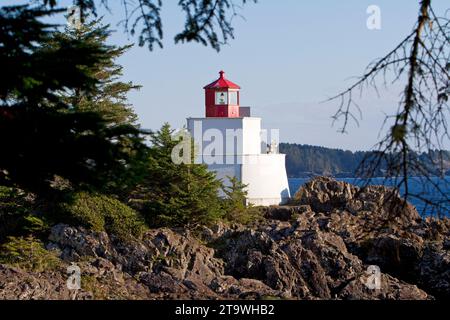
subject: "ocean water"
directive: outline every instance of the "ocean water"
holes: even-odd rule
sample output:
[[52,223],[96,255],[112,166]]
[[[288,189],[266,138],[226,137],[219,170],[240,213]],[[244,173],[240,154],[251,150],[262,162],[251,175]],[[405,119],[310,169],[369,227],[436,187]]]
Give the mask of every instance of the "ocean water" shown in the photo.
[[[424,216],[440,214],[445,215],[450,217],[450,175],[442,178],[436,177],[431,178],[431,182],[421,177],[410,177],[408,185],[409,193],[412,194],[418,195],[418,197],[409,196],[408,201],[417,207],[418,212]],[[290,178],[289,181],[291,196],[293,196],[301,186],[310,180],[310,178]],[[372,178],[369,182],[370,185],[381,185],[390,186],[395,185],[395,181],[393,179],[381,178]],[[339,181],[343,181],[360,186],[364,185],[367,181],[356,178],[335,178]],[[440,207],[437,208],[426,204],[429,201],[439,203]],[[404,190],[402,189],[399,191],[404,195]]]

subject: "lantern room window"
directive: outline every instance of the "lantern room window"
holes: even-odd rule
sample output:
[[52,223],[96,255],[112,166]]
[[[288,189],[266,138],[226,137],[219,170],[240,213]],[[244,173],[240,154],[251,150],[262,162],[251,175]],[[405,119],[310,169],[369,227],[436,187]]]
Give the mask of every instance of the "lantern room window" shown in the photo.
[[229,92],[229,105],[238,105],[238,95],[237,91],[233,91]]
[[216,92],[215,97],[215,104],[218,105],[227,105],[228,97],[228,93],[226,92]]

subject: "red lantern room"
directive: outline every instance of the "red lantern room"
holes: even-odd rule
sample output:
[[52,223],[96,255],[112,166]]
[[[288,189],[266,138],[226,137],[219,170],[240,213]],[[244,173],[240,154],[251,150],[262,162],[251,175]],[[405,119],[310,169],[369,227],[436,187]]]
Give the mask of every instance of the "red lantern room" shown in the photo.
[[236,118],[240,117],[239,102],[239,91],[240,87],[236,84],[224,78],[224,71],[219,71],[220,76],[219,79],[204,87],[205,91],[205,95],[206,117],[221,117]]

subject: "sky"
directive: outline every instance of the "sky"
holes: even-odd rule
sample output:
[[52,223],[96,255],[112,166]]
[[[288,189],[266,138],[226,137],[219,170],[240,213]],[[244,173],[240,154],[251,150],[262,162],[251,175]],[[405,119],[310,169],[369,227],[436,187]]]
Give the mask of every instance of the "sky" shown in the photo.
[[[381,126],[385,115],[394,113],[398,107],[400,84],[391,86],[382,91],[379,98],[373,90],[366,90],[358,100],[363,116],[358,126],[352,122],[346,134],[337,133],[342,123],[333,124],[331,117],[337,109],[338,101],[325,103],[323,101],[348,87],[356,77],[362,74],[368,63],[392,50],[411,30],[417,18],[418,1],[406,0],[318,0],[310,1],[288,0],[263,0],[245,5],[239,13],[245,18],[236,17],[233,21],[235,36],[218,54],[214,49],[196,43],[174,44],[173,37],[183,29],[184,17],[175,0],[164,0],[162,12],[164,34],[163,49],[158,48],[151,52],[145,47],[135,46],[117,61],[124,66],[124,79],[143,86],[140,91],[131,93],[129,97],[143,127],[149,129],[159,129],[164,122],[169,122],[175,129],[185,125],[187,117],[204,116],[204,95],[203,86],[215,80],[222,69],[226,72],[226,77],[241,86],[241,106],[252,106],[252,116],[261,117],[265,128],[280,129],[280,141],[286,142],[315,145],[352,150],[368,150],[378,141]],[[109,42],[119,45],[138,42],[136,38],[124,33],[122,27],[116,24],[124,18],[124,11],[118,0],[109,0],[112,14],[103,9],[98,10],[105,22],[110,23],[115,30]],[[366,12],[369,5],[377,5],[381,10],[381,30],[369,30],[365,24],[370,15]],[[447,0],[433,0],[435,11],[442,12],[448,7]],[[4,1],[16,3],[21,1]]]

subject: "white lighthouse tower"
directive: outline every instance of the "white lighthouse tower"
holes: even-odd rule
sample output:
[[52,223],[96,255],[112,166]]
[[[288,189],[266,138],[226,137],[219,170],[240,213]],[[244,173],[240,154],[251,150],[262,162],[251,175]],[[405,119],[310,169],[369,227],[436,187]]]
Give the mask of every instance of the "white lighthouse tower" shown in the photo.
[[204,87],[205,93],[205,118],[187,118],[187,129],[193,137],[197,148],[196,161],[207,164],[209,170],[215,171],[218,178],[223,180],[226,185],[229,181],[228,177],[237,177],[242,183],[247,185],[248,198],[246,202],[256,205],[276,205],[285,203],[290,197],[288,182],[285,167],[285,154],[278,154],[278,136],[273,136],[268,132],[261,130],[261,118],[250,117],[250,107],[240,107],[240,87],[234,83],[226,79],[222,70],[219,79]]

